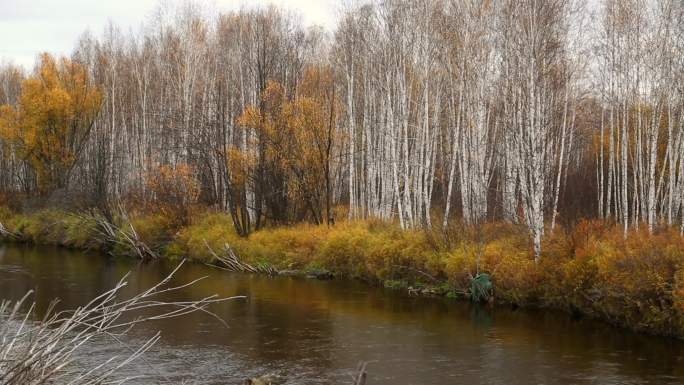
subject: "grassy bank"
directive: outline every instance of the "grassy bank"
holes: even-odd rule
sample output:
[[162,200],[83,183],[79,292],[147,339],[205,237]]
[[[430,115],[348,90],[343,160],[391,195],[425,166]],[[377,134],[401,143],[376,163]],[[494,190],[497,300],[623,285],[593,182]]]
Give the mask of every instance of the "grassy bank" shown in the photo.
[[[541,262],[535,264],[528,234],[524,228],[505,224],[488,224],[477,230],[457,228],[446,231],[402,231],[396,225],[373,221],[342,222],[330,227],[308,225],[263,229],[243,239],[233,231],[230,217],[221,213],[204,212],[193,215],[187,225],[178,225],[161,214],[133,215],[129,218],[115,218],[123,228],[131,223],[141,239],[164,257],[173,258],[187,257],[193,260],[213,263],[209,247],[217,251],[228,243],[244,261],[257,266],[270,266],[282,270],[312,271],[327,270],[340,277],[356,278],[391,287],[457,297],[467,295],[471,278],[477,271],[490,273],[494,283],[496,301],[521,306],[549,307],[599,318],[639,331],[684,338],[684,239],[675,230],[661,230],[651,235],[645,230],[634,230],[624,239],[621,228],[605,222],[583,221],[571,229],[558,228],[546,238]],[[91,219],[54,210],[45,210],[22,215],[0,207],[0,222],[23,241],[105,251],[117,255],[134,255],[125,246],[104,244],[98,240],[97,224]]]

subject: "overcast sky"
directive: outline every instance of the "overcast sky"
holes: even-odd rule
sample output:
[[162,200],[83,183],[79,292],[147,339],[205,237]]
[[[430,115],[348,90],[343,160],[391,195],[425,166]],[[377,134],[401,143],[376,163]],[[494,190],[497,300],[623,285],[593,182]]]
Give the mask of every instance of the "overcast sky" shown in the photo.
[[[126,31],[130,29],[137,30],[141,23],[150,15],[161,0],[0,0],[0,61],[9,60],[24,66],[28,69],[32,68],[36,55],[45,51],[55,54],[67,55],[72,51],[78,38],[87,29],[97,37],[101,34],[109,20]],[[328,28],[333,28],[338,8],[336,0],[206,0],[208,5],[219,10],[237,9],[244,6],[261,6],[269,4],[275,4],[291,10],[299,11],[306,25],[318,24]],[[166,0],[166,2],[180,4],[185,0]]]

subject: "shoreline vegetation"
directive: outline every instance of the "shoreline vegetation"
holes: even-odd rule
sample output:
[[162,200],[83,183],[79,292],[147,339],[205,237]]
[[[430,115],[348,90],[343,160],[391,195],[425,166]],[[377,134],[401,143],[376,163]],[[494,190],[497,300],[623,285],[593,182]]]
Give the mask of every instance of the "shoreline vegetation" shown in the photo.
[[[265,228],[244,237],[238,235],[228,214],[205,209],[195,210],[182,225],[161,211],[120,213],[112,216],[111,223],[120,239],[104,238],[97,214],[54,209],[41,209],[25,214],[0,206],[0,221],[4,230],[0,240],[60,246],[76,249],[98,251],[116,256],[143,257],[134,245],[143,243],[157,258],[184,259],[240,271],[221,262],[227,257],[246,267],[243,271],[266,274],[299,274],[321,279],[333,278],[356,279],[417,295],[429,295],[465,299],[469,297],[473,278],[480,272],[490,275],[494,286],[492,302],[518,307],[536,307],[563,310],[575,316],[588,316],[639,332],[680,338],[684,336],[684,240],[675,228],[649,233],[648,229],[633,230],[624,238],[622,226],[604,221],[581,221],[572,228],[558,227],[544,239],[542,258],[535,263],[535,251],[525,227],[500,223],[485,224],[477,228],[453,225],[447,230],[402,230],[398,224],[379,221],[341,221],[333,226],[305,224]],[[134,244],[127,240],[132,232],[136,237]]]
[[67,57],[40,54],[32,71],[0,62],[0,232],[9,240],[66,246],[147,260],[157,258],[188,259],[229,269],[257,273],[297,273],[362,280],[413,294],[488,299],[511,306],[550,308],[599,319],[640,332],[684,338],[684,59],[684,8],[681,1],[549,0],[452,1],[368,0],[345,6],[331,30],[307,27],[297,15],[276,6],[220,11],[201,2],[163,3],[141,29],[126,32],[111,23],[100,37],[85,33]]

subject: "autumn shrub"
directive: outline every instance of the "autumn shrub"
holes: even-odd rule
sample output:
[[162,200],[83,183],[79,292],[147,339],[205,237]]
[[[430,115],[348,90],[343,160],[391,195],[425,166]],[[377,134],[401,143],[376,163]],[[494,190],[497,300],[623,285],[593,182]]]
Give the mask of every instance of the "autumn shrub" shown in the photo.
[[174,166],[164,165],[160,166],[155,170],[146,176],[146,187],[151,196],[151,200],[147,203],[146,212],[160,213],[165,217],[169,219],[175,224],[179,226],[183,226],[188,224],[190,219],[191,210],[197,203],[200,191],[200,186],[193,169],[189,165],[183,164]]
[[20,210],[22,204],[26,198],[24,195],[16,192],[6,192],[0,191],[0,208],[4,208],[10,211],[16,212]]
[[228,214],[222,213],[209,213],[197,219],[179,231],[173,241],[167,248],[167,254],[173,257],[187,257],[196,260],[201,260],[207,262],[213,262],[207,245],[219,253],[225,244],[234,245],[239,239],[234,231],[231,218]]
[[450,283],[456,287],[465,288],[471,280],[469,279],[475,275],[478,268],[477,263],[477,250],[474,244],[466,242],[462,242],[451,250],[445,253],[442,257],[444,262],[443,267]]
[[55,210],[42,210],[26,215],[20,215],[15,223],[13,231],[20,234],[24,238],[32,242],[39,243],[58,244],[60,240],[61,226],[61,222],[64,216],[63,212]]
[[395,225],[380,224],[374,221],[341,222],[334,226],[303,224],[262,229],[251,234],[246,238],[238,237],[232,226],[231,218],[227,215],[213,213],[195,221],[180,231],[166,250],[174,257],[184,256],[209,262],[211,258],[207,244],[216,252],[220,252],[227,243],[247,262],[275,266],[281,269],[305,270],[310,269],[325,269],[342,276],[379,280],[398,279],[421,276],[421,273],[441,274],[438,260],[430,248],[422,231],[402,231]]
[[28,214],[18,214],[14,222],[12,231],[21,235],[23,239],[36,243],[57,245],[81,249],[99,248],[101,246],[96,236],[97,229],[97,225],[94,220],[71,214],[67,212],[59,210],[41,210],[34,213]]
[[[585,268],[584,263],[576,263],[577,259],[574,254],[573,243],[572,230],[568,230],[558,225],[553,231],[548,231],[543,242],[542,257],[535,267],[536,269],[535,273],[538,280],[535,296],[535,302],[544,306],[550,306],[570,311],[571,312],[577,309],[573,292],[568,290],[568,269],[579,268]],[[531,260],[533,251],[530,250],[530,258]],[[576,277],[581,277],[584,275],[576,275]]]
[[605,239],[596,243],[597,248],[596,252],[597,276],[593,290],[595,294],[593,309],[604,317],[622,324],[631,325],[637,329],[654,330],[667,334],[672,334],[678,323],[678,314],[674,306],[676,302],[675,289],[677,271],[684,261],[684,240],[673,231],[664,231],[651,235],[645,230],[634,230],[625,238],[620,229],[616,228]]
[[336,230],[331,232],[327,238],[322,243],[318,252],[317,261],[326,268],[344,276],[353,277],[363,277],[367,276],[366,256],[369,251],[370,242],[368,229],[357,225],[346,225],[344,231]]
[[675,282],[673,290],[673,302],[674,310],[676,317],[676,327],[680,332],[680,336],[684,331],[684,266],[680,264],[675,275]]
[[306,224],[301,224],[289,227],[269,228],[253,233],[236,248],[245,255],[252,255],[252,261],[271,264],[283,268],[290,268],[301,269],[314,262],[316,252],[320,246],[321,240],[325,238],[329,230],[326,226],[317,226]]
[[370,274],[382,280],[391,279],[403,279],[429,283],[433,283],[441,278],[441,272],[434,269],[432,256],[437,251],[430,242],[425,232],[413,230],[402,231],[396,224],[393,228],[371,231],[371,243],[367,258],[367,266]]
[[9,207],[5,205],[0,205],[0,223],[2,223],[5,225],[16,215],[15,211]]
[[26,219],[24,215],[12,209],[7,206],[0,206],[0,222],[6,230],[17,235],[21,235],[21,230],[25,225]]
[[287,227],[266,228],[251,234],[248,238],[239,237],[234,229],[231,217],[224,213],[208,213],[179,231],[173,242],[167,249],[169,254],[175,257],[189,257],[193,259],[211,262],[211,254],[209,247],[215,252],[220,253],[226,244],[234,249],[245,261],[252,263],[263,263],[276,266],[282,269],[293,268],[303,268],[313,261],[322,234],[327,232],[325,226],[316,226],[303,224]]
[[177,226],[173,219],[160,212],[152,214],[138,214],[134,216],[119,217],[115,219],[116,225],[122,230],[117,233],[118,238],[113,246],[112,253],[120,255],[137,255],[137,251],[133,249],[127,237],[135,236],[138,240],[142,242],[155,252],[159,253],[163,252],[166,246],[171,243],[175,236],[177,230]]
[[534,301],[539,280],[528,233],[520,226],[501,223],[492,223],[484,226],[484,245],[481,252],[479,271],[490,274],[495,283],[495,291],[497,298],[514,303],[526,303]]
[[498,299],[518,304],[532,304],[536,302],[539,294],[541,280],[537,266],[533,259],[527,256],[515,253],[509,256],[492,256],[487,261],[485,266],[491,266],[488,270],[492,271],[491,275],[495,282],[495,288]]
[[76,215],[72,214],[64,217],[62,221],[63,231],[61,237],[61,244],[68,247],[80,249],[99,249],[104,246],[99,236],[97,223],[93,217],[88,215]]
[[22,213],[11,210],[4,206],[0,206],[0,222],[11,232],[19,236],[21,240],[33,243],[55,245],[78,249],[102,249],[104,245],[98,234],[97,223],[91,215],[82,215],[55,209],[45,209],[27,213]]
[[456,237],[451,237],[450,241],[451,245],[444,254],[444,269],[450,283],[453,287],[466,291],[470,284],[470,280],[479,273],[489,273],[495,283],[495,293],[497,298],[510,302],[525,303],[532,301],[535,295],[536,284],[539,279],[533,257],[528,235],[525,229],[520,226],[501,223],[491,223],[476,227],[459,227],[461,233]]
[[[528,231],[524,226],[501,223],[491,223],[474,228],[460,225],[460,234],[451,237],[449,242],[436,242],[435,232],[420,230],[401,230],[398,224],[375,220],[341,221],[332,226],[304,224],[260,229],[246,237],[239,237],[228,214],[209,211],[192,215],[187,225],[179,228],[174,216],[165,211],[146,213],[141,211],[129,216],[115,218],[116,224],[125,230],[133,228],[141,241],[168,257],[185,257],[205,262],[213,262],[210,249],[220,254],[227,243],[244,261],[254,265],[269,265],[281,270],[327,270],[341,277],[359,278],[395,288],[434,287],[441,293],[467,293],[472,278],[479,273],[488,273],[494,282],[494,298],[500,302],[549,307],[600,318],[635,329],[668,335],[684,336],[684,240],[675,229],[660,229],[651,235],[646,229],[630,230],[626,238],[620,225],[596,220],[581,221],[571,228],[547,229],[540,261],[536,262]],[[60,210],[42,210],[31,213],[18,213],[0,205],[0,222],[27,241],[56,244],[79,248],[102,247],[94,240],[98,225],[86,216],[70,215]],[[122,243],[113,249],[114,254],[132,254]]]
[[625,236],[622,227],[599,221],[581,221],[572,231],[556,237],[556,250],[552,247],[548,248],[550,254],[544,256],[537,269],[541,277],[539,298],[541,302],[545,305],[599,317],[635,329],[673,335],[682,334],[682,310],[677,305],[679,300],[677,288],[679,271],[684,261],[684,240],[675,231],[665,230],[650,234],[644,229],[632,230]]

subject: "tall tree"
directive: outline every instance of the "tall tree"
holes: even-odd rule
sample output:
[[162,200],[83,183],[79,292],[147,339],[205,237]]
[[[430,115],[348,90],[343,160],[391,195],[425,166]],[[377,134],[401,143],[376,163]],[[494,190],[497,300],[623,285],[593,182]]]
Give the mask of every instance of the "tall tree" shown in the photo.
[[36,172],[39,189],[43,193],[49,193],[58,188],[67,187],[69,175],[90,133],[100,107],[101,99],[100,93],[91,83],[87,72],[83,66],[67,59],[56,60],[48,54],[43,54],[34,75],[22,83],[21,95],[16,106],[4,105],[0,110],[0,137],[11,144],[21,158],[27,160]]

